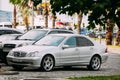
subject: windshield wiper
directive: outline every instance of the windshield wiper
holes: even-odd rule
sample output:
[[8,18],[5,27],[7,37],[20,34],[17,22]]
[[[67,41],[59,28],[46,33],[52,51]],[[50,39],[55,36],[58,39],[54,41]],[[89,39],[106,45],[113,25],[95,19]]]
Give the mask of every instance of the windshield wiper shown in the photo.
[[18,39],[21,40],[27,40],[34,41],[32,39]]
[[44,46],[50,46],[47,44],[40,44]]

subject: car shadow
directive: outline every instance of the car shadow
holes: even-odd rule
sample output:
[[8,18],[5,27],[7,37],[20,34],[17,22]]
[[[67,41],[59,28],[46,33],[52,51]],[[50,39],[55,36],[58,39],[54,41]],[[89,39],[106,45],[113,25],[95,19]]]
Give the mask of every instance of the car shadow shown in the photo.
[[[81,66],[83,67],[79,66],[78,66],[76,67],[67,68],[61,67],[56,67],[51,71],[49,72],[54,72],[67,71],[71,71],[69,72],[74,71],[93,71],[86,68],[88,67]],[[23,72],[46,72],[44,71],[43,70],[39,68],[35,69],[37,68],[31,68],[27,67],[21,70],[18,70],[16,71]],[[103,68],[98,71],[101,71],[106,70]],[[12,67],[11,71],[15,71],[17,70],[15,70],[14,70]]]

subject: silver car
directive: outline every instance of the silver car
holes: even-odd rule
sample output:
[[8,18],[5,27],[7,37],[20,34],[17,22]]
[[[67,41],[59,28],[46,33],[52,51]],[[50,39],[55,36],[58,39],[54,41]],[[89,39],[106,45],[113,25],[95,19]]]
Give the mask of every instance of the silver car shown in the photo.
[[106,61],[108,57],[107,48],[105,45],[102,45],[92,40],[88,37],[77,34],[52,34],[43,38],[32,45],[16,48],[10,51],[7,57],[8,64],[12,66],[14,69],[19,70],[23,69],[25,67],[34,67],[38,68],[41,67],[41,69],[46,71],[50,71],[56,66],[61,66],[65,67],[78,66],[83,65],[81,66],[86,66],[89,68],[87,69],[95,70],[99,70],[100,67],[102,63]]

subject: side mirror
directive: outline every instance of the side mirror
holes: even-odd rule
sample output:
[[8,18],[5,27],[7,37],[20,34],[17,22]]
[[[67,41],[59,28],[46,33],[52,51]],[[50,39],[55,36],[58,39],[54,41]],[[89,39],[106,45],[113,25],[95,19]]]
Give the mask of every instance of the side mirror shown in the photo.
[[63,49],[69,48],[69,45],[63,45],[62,48]]

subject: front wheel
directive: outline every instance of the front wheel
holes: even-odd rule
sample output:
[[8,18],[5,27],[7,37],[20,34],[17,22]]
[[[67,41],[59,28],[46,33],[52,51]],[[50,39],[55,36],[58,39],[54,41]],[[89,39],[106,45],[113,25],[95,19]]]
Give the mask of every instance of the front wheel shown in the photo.
[[55,61],[54,60],[52,56],[48,55],[46,55],[43,59],[41,65],[42,70],[47,71],[51,71],[53,69]]
[[90,62],[90,65],[86,66],[88,67],[88,69],[96,71],[97,69],[98,71],[101,66],[101,62],[100,57],[96,56],[93,56],[93,57]]

